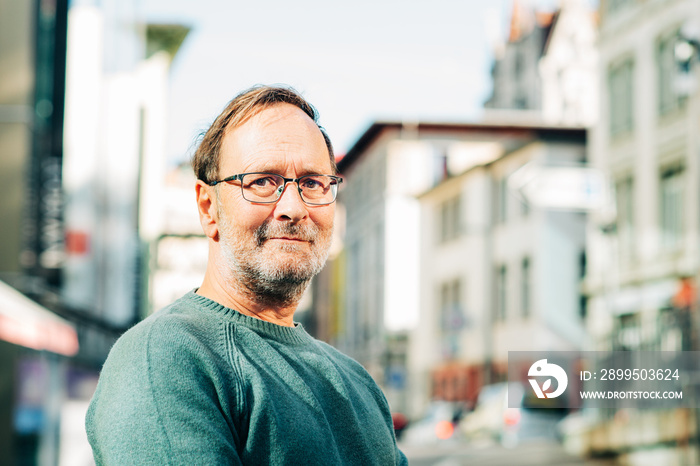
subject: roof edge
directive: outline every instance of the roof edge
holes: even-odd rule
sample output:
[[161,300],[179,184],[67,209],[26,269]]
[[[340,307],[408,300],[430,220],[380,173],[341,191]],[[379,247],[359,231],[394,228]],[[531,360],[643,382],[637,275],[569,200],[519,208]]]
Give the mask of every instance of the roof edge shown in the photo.
[[338,168],[341,173],[353,165],[356,160],[370,145],[376,141],[383,132],[389,129],[407,129],[414,135],[418,135],[421,131],[428,132],[460,132],[467,133],[490,132],[494,133],[531,132],[541,136],[555,135],[586,138],[586,127],[575,126],[553,125],[549,126],[538,123],[528,124],[507,122],[499,123],[468,123],[446,122],[422,122],[374,121],[357,140],[338,163]]

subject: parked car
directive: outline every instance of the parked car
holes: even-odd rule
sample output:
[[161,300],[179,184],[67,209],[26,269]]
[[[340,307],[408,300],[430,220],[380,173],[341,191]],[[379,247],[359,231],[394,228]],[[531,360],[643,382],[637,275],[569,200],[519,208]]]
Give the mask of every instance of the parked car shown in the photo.
[[397,440],[401,440],[403,432],[408,425],[408,420],[404,414],[396,412],[392,414],[392,422],[395,434]]
[[430,404],[424,417],[419,420],[411,422],[403,431],[401,437],[402,443],[413,446],[424,445],[435,445],[440,443],[453,442],[461,435],[457,427],[466,408],[463,402],[434,401]]
[[[523,441],[540,438],[557,439],[557,424],[566,414],[560,410],[528,407],[528,400],[522,385],[517,383],[499,383],[482,387],[473,412],[466,416],[460,425],[460,429],[466,438],[473,441],[483,439],[496,441],[508,447],[512,447]],[[517,406],[509,407],[508,400],[508,390],[514,391],[513,400]]]

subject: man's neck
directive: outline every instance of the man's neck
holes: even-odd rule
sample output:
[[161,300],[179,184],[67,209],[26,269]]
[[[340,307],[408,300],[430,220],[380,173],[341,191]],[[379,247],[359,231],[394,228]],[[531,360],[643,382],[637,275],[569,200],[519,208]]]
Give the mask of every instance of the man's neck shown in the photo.
[[207,269],[202,286],[195,292],[224,306],[235,310],[243,314],[282,326],[294,327],[293,316],[298,304],[298,300],[291,303],[269,302],[256,295],[243,284],[235,279],[225,280],[217,273]]

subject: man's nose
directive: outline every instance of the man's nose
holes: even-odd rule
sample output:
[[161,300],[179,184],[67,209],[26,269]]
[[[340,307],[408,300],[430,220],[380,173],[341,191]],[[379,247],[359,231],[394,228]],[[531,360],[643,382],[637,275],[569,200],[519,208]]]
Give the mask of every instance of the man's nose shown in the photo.
[[307,206],[302,199],[296,183],[292,182],[289,182],[284,185],[283,191],[278,200],[275,207],[275,217],[280,220],[291,221],[294,223],[298,222],[308,215],[308,211]]

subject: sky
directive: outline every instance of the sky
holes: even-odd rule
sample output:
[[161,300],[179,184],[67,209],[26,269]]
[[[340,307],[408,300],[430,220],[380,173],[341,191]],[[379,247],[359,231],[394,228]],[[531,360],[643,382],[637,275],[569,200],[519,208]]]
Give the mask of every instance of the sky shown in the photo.
[[[356,0],[352,2],[333,2],[326,0],[270,0],[255,2],[208,0],[146,0],[139,2],[142,17],[151,22],[184,24],[192,29],[174,60],[171,69],[167,154],[172,163],[189,157],[198,135],[207,128],[229,100],[242,90],[259,83],[268,84],[285,83],[300,91],[319,111],[321,124],[329,133],[337,154],[344,154],[371,123],[376,120],[423,121],[477,121],[483,103],[491,93],[490,71],[494,41],[505,37],[513,0]],[[529,0],[543,9],[552,9],[556,0]]]

